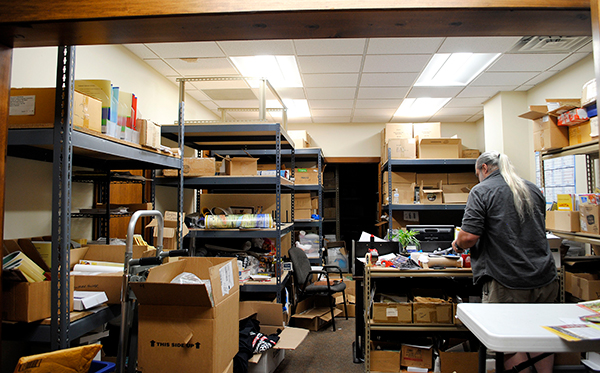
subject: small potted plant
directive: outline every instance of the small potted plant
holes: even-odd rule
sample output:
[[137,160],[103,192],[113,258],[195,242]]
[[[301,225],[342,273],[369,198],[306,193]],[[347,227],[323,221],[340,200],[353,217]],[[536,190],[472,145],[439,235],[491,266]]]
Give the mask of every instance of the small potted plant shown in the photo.
[[419,233],[416,231],[409,231],[401,229],[393,230],[391,236],[391,241],[397,241],[401,247],[401,252],[406,253],[407,251],[407,247],[411,246],[415,246],[416,250],[420,249],[420,244],[419,240],[415,236]]

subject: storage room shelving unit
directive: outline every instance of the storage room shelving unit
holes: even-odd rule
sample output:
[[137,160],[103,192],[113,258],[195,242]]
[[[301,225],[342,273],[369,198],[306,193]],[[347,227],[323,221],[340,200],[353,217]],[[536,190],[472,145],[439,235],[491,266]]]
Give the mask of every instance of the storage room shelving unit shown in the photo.
[[392,268],[383,268],[365,267],[364,272],[364,325],[364,363],[366,373],[371,372],[371,343],[373,331],[382,332],[387,332],[406,333],[415,332],[421,334],[431,335],[436,334],[467,335],[471,334],[465,326],[456,324],[402,324],[374,322],[372,319],[372,310],[375,284],[378,280],[393,281],[398,283],[397,289],[403,289],[401,282],[407,279],[427,279],[435,281],[455,281],[457,280],[472,281],[472,273],[471,269],[458,268],[454,269],[450,268],[442,270],[400,270]]
[[[325,181],[323,181],[323,200],[328,196],[334,199],[335,203],[335,217],[326,219],[327,218],[323,217],[324,232],[325,236],[329,232],[334,232],[336,237],[336,241],[341,241],[340,214],[340,195],[339,172],[339,166],[332,164],[328,165],[328,169],[331,169],[333,166],[334,180],[333,185],[326,185]],[[323,215],[324,211],[325,207],[323,207]],[[333,228],[329,227],[333,224]]]
[[[388,148],[388,160],[383,163],[381,170],[382,175],[386,170],[388,173],[388,196],[392,196],[392,172],[440,173],[474,172],[474,168],[476,159],[391,159],[391,153]],[[465,204],[386,204],[382,197],[382,211],[387,210],[389,218],[388,230],[391,234],[392,226],[392,215],[393,211],[464,211]]]
[[[274,153],[277,176],[215,176],[192,178],[184,178],[180,171],[178,180],[165,179],[160,181],[161,185],[177,186],[178,192],[179,211],[183,212],[183,188],[204,189],[211,191],[244,192],[273,192],[276,198],[276,208],[274,214],[275,230],[213,230],[191,229],[189,235],[191,240],[198,238],[246,238],[276,236],[276,250],[275,267],[281,266],[281,242],[284,235],[292,231],[294,227],[293,220],[294,186],[292,182],[280,176],[283,151],[289,152],[293,163],[295,155],[294,143],[286,132],[287,122],[286,107],[280,97],[266,79],[259,79],[258,99],[259,109],[221,108],[222,117],[220,121],[210,120],[186,121],[184,113],[185,82],[204,81],[250,80],[252,78],[220,77],[200,77],[198,78],[178,78],[179,86],[179,123],[184,123],[184,126],[162,126],[162,136],[179,142],[182,155],[185,146],[201,151],[210,150],[239,151],[239,150],[254,151],[268,150]],[[244,285],[242,291],[276,292],[279,303],[289,273],[276,269],[276,281],[274,285]],[[271,123],[266,120],[266,112],[272,110],[266,108],[267,89],[279,102],[283,109],[272,109],[282,112],[282,123]],[[258,111],[258,119],[254,121],[225,122],[228,111]],[[292,193],[292,214],[290,222],[283,222],[281,211],[281,193]],[[183,237],[179,237],[179,248],[182,244]]]
[[180,159],[143,148],[138,145],[128,143],[87,131],[73,129],[72,116],[75,58],[75,46],[60,46],[58,56],[55,114],[54,128],[30,129],[10,129],[8,135],[8,155],[12,156],[45,161],[53,163],[52,242],[52,267],[51,322],[49,326],[37,323],[23,325],[20,323],[3,325],[3,338],[11,338],[31,341],[50,342],[52,349],[61,349],[69,347],[70,341],[103,324],[118,315],[118,308],[110,307],[77,320],[71,321],[69,296],[70,292],[70,242],[72,178],[72,169],[73,165],[107,171],[114,169],[140,169],[181,168]]

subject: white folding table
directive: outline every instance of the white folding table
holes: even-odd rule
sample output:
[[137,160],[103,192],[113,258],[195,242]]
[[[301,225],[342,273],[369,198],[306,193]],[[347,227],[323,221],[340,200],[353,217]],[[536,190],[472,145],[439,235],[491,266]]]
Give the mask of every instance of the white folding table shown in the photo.
[[[487,348],[496,352],[496,372],[500,373],[504,370],[503,363],[504,353],[521,352],[544,352],[548,353],[565,352],[577,352],[600,351],[600,340],[595,340],[568,342],[541,326],[553,326],[566,324],[560,319],[571,319],[594,313],[575,304],[502,304],[460,303],[457,308],[457,317],[478,339]],[[485,348],[480,348],[479,372],[485,372]]]

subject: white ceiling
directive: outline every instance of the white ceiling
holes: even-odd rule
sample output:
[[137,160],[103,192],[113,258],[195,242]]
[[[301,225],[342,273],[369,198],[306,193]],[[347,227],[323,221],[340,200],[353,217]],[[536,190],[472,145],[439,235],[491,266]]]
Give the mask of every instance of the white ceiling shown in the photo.
[[[142,44],[124,45],[159,72],[174,82],[181,77],[241,76],[229,57],[260,55],[292,55],[296,58],[303,84],[303,88],[281,88],[276,90],[283,99],[307,99],[311,114],[311,118],[289,118],[290,123],[314,123],[388,122],[401,121],[392,117],[404,98],[431,97],[453,97],[444,107],[432,116],[417,121],[474,122],[483,117],[483,103],[500,91],[526,91],[593,52],[590,41],[577,49],[558,52],[527,53],[511,51],[521,37],[444,37],[438,38],[398,38],[275,40]],[[434,54],[453,52],[502,53],[500,57],[465,87],[413,87],[416,80]],[[254,95],[249,95],[249,85],[244,81],[186,82],[187,92],[214,113],[220,115],[218,108],[258,108],[258,101]],[[257,112],[230,112],[229,120],[245,120],[257,118]],[[204,91],[209,90],[210,98]]]

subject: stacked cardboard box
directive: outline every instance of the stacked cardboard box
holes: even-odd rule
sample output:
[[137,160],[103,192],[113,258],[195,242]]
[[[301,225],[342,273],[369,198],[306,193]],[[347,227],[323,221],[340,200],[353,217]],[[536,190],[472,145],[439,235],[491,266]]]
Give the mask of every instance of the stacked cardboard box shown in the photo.
[[[203,157],[205,158],[189,157],[185,157],[182,172],[185,177],[191,177],[214,176],[215,174],[215,158]],[[175,177],[179,175],[176,169],[164,169],[163,172],[163,176],[168,177]]]
[[295,193],[294,214],[294,220],[304,220],[311,219],[312,213],[313,213],[312,204],[311,193]]

